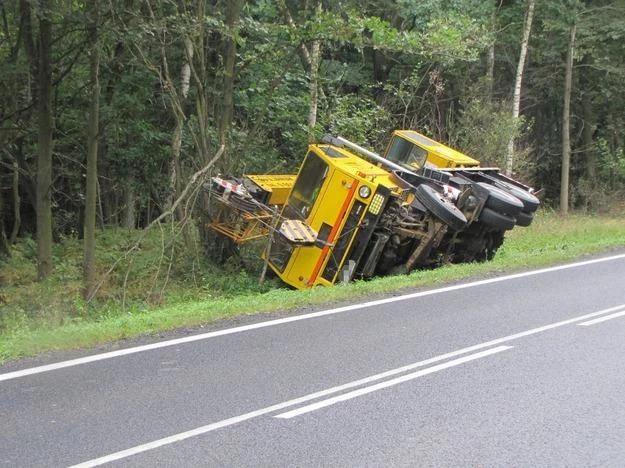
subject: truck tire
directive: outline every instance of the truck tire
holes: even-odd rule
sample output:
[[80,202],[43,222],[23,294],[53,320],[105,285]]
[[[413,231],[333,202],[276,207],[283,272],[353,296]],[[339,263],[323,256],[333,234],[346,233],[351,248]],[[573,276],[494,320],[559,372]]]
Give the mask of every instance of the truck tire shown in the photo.
[[532,223],[533,219],[533,215],[532,213],[528,213],[524,211],[522,211],[516,215],[516,225],[523,227],[527,227],[528,226]]
[[506,191],[512,195],[520,200],[523,204],[523,211],[529,214],[533,213],[539,208],[540,202],[537,197],[532,194],[526,190],[523,189],[506,182],[499,181],[495,185]]
[[517,198],[506,191],[491,184],[480,182],[478,184],[487,191],[489,195],[485,203],[485,207],[502,214],[508,215],[510,217],[515,217],[524,207],[523,203]]
[[422,184],[416,187],[415,194],[416,198],[420,202],[437,218],[449,226],[453,231],[460,231],[466,226],[467,222],[466,218],[462,212],[451,202],[433,188],[424,184]]
[[259,204],[254,201],[251,197],[247,198],[233,192],[230,196],[230,202],[235,208],[244,212],[254,213],[260,210]]
[[480,214],[479,221],[485,224],[494,229],[503,231],[512,229],[516,224],[516,219],[508,215],[500,213],[489,208],[485,207]]

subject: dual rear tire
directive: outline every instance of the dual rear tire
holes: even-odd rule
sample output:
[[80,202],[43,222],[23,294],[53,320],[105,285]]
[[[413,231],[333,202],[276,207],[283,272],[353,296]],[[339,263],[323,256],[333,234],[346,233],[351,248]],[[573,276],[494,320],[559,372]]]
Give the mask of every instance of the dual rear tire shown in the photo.
[[495,185],[483,182],[477,184],[489,193],[483,209],[480,215],[480,221],[497,230],[510,230],[516,225],[524,227],[529,226],[533,220],[533,214],[537,209],[539,205],[538,199],[532,194],[513,185],[503,182],[497,182]]

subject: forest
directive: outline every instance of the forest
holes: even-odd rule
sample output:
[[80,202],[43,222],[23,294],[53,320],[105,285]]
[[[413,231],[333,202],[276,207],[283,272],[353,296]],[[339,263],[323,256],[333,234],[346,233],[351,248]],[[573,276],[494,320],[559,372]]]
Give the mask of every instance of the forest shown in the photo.
[[112,225],[134,230],[169,221],[184,231],[196,229],[199,187],[213,174],[295,173],[308,145],[327,133],[343,136],[373,150],[382,151],[393,129],[415,129],[469,154],[488,165],[500,167],[539,190],[543,205],[566,214],[570,210],[601,213],[622,205],[625,198],[625,90],[625,0],[194,0],[3,0],[0,11],[0,256],[10,256],[12,245],[28,237],[35,241],[38,280],[46,279],[55,266],[52,247],[66,237],[84,238],[84,267],[87,294],[98,272],[93,260],[97,232]]

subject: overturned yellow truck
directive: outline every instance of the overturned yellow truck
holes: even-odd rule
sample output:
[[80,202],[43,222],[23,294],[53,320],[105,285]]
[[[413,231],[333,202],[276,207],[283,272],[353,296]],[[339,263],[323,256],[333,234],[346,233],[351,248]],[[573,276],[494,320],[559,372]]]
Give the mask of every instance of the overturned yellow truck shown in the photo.
[[268,243],[264,256],[268,265],[283,282],[300,289],[401,272],[449,263],[491,260],[504,240],[505,232],[517,226],[529,226],[540,203],[530,187],[503,175],[497,168],[482,168],[478,161],[412,130],[398,130],[393,133],[383,157],[341,137],[325,136],[320,143],[310,145],[297,175],[249,175],[238,178],[213,177],[204,187],[204,229],[225,237],[235,245],[260,237],[267,237]]

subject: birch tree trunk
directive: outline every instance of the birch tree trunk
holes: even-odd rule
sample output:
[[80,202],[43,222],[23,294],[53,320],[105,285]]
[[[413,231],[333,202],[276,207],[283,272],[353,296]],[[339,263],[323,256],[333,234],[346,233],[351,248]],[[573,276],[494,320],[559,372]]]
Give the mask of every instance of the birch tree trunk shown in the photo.
[[[520,108],[520,100],[523,74],[529,39],[531,31],[534,10],[535,4],[535,0],[528,0],[528,4],[524,24],[523,34],[519,59],[517,66],[513,98],[513,105],[512,116],[515,121],[519,118]],[[514,136],[512,136],[508,143],[507,152],[505,162],[505,172],[508,176],[512,174],[514,159]]]
[[[304,69],[308,76],[309,82],[309,87],[310,99],[307,130],[310,143],[315,139],[314,132],[314,128],[316,124],[319,92],[319,84],[318,73],[321,54],[321,42],[318,38],[311,42],[309,47],[303,43],[297,49],[299,55]],[[289,27],[295,30],[298,27],[293,19],[288,6],[284,0],[280,0],[278,3],[281,10]],[[318,16],[323,12],[323,6],[321,0],[317,0],[315,7],[315,14]]]
[[560,210],[563,215],[567,215],[569,208],[569,178],[571,149],[570,142],[570,106],[572,86],[573,63],[573,59],[576,30],[575,23],[571,28],[567,52],[565,76],[562,124],[562,158],[561,177],[560,200]]
[[[314,131],[316,124],[318,106],[319,86],[319,67],[321,52],[321,43],[319,39],[315,39],[311,44],[309,54],[310,60],[310,64],[308,72],[309,78],[309,86],[310,98],[308,122],[308,137],[310,143],[314,142],[315,138]],[[322,4],[320,0],[318,0],[315,7],[315,15],[320,16],[322,12]]]
[[319,40],[315,40],[311,45],[310,56],[311,59],[309,75],[309,85],[310,99],[307,131],[309,142],[314,142],[315,138],[314,130],[316,124],[318,105],[318,93],[319,89],[318,76],[319,63],[320,61],[321,45]]
[[[184,111],[184,103],[188,95],[190,87],[191,67],[190,63],[193,58],[194,50],[193,43],[189,37],[185,37],[184,42],[185,51],[183,64],[180,75],[180,93],[179,101],[172,106],[174,109],[174,116],[176,122],[172,139],[172,151],[173,155],[170,167],[170,190],[171,194],[168,201],[168,208],[172,205],[174,199],[178,196],[180,189],[181,167],[180,163],[183,131],[186,118]],[[182,215],[179,209],[176,214],[180,219]]]

